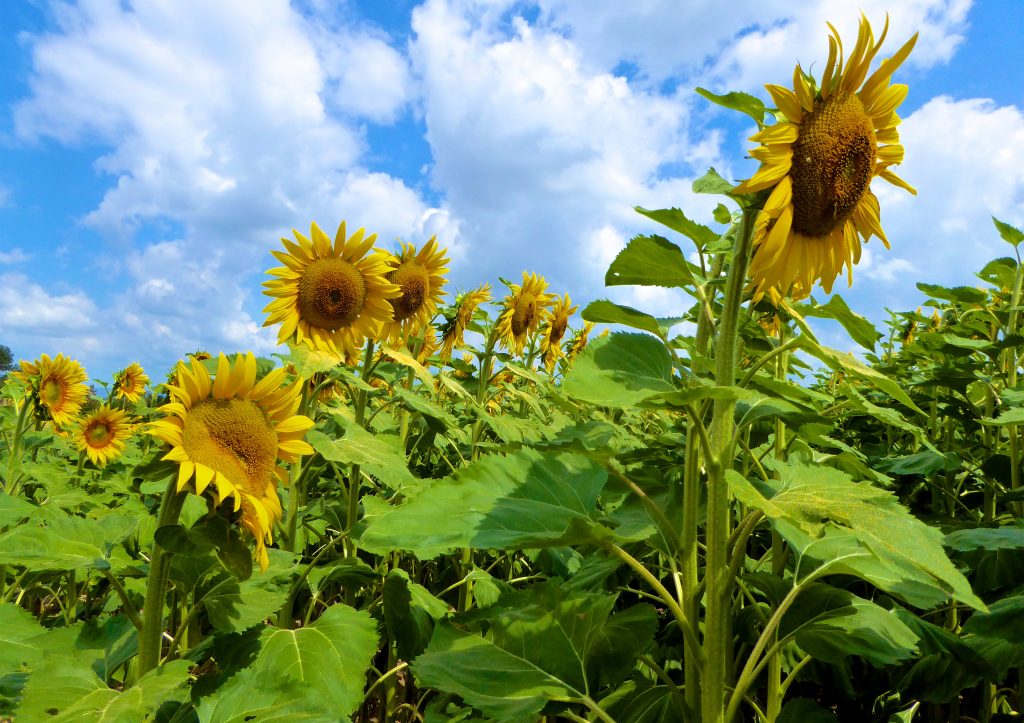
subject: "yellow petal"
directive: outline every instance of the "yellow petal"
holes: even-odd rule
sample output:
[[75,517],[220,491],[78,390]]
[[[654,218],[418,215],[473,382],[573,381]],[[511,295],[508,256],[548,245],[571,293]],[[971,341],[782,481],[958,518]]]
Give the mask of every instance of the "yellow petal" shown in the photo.
[[765,87],[771,96],[777,107],[785,116],[787,120],[793,123],[800,123],[803,118],[803,111],[801,105],[793,91],[781,86],[766,83]]

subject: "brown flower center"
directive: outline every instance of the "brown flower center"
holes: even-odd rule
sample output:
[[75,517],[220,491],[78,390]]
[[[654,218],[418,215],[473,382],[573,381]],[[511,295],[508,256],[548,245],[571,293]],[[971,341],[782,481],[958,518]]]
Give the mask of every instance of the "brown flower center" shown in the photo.
[[45,405],[52,409],[59,409],[62,405],[66,397],[66,385],[49,377],[41,383],[40,392],[41,399]]
[[430,283],[429,274],[423,266],[412,261],[408,261],[401,264],[398,269],[387,274],[388,280],[400,287],[402,293],[401,297],[390,299],[395,321],[403,321],[415,315],[423,306],[429,295],[430,289]]
[[366,290],[363,277],[357,268],[350,263],[336,258],[326,258],[313,261],[305,269],[298,283],[297,305],[301,318],[314,327],[333,331],[350,325],[357,319],[363,308]]
[[103,420],[92,420],[87,425],[84,436],[86,442],[90,447],[97,448],[103,448],[108,445],[113,435],[113,431],[110,422]]
[[524,292],[517,301],[514,308],[511,320],[511,329],[514,336],[519,337],[525,334],[532,326],[537,316],[537,302],[536,298],[533,294]]
[[823,101],[816,101],[814,111],[806,115],[800,126],[798,139],[793,143],[792,167],[790,173],[793,197],[793,229],[806,236],[819,237],[827,235],[846,221],[868,189],[875,170],[877,145],[872,123],[859,98],[854,94],[840,94]]
[[263,409],[251,399],[204,399],[195,404],[185,416],[183,430],[183,447],[192,462],[203,464],[226,476],[232,484],[243,487],[248,493],[258,497],[263,495],[266,485],[274,473],[277,454],[278,437]]

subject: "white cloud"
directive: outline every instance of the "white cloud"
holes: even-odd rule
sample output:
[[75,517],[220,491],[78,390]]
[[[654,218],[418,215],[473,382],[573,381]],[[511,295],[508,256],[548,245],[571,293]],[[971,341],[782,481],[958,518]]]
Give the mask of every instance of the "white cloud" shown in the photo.
[[0,251],[0,264],[12,264],[10,265],[21,263],[29,259],[30,255],[26,253],[19,248],[14,248],[6,252]]
[[11,192],[9,188],[0,184],[0,208],[8,207],[11,203]]
[[41,353],[55,354],[64,353],[74,357],[97,352],[102,348],[101,339],[103,332],[99,323],[98,309],[92,299],[81,291],[55,292],[35,283],[23,274],[0,274],[0,326],[4,331],[3,343],[9,346],[18,358],[36,357]]
[[868,279],[889,284],[896,282],[905,282],[911,279],[917,279],[920,269],[910,261],[904,258],[892,256],[882,247],[878,245],[877,241],[871,241],[880,255],[877,259],[871,248],[863,247],[862,256],[855,272],[858,277],[862,276]]

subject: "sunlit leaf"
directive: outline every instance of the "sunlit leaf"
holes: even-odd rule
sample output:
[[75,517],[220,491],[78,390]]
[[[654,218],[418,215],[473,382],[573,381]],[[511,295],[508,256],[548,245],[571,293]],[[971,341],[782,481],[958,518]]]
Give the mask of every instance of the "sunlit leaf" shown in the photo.
[[575,361],[563,384],[565,393],[582,401],[603,406],[626,407],[661,393],[674,391],[672,360],[663,343],[651,336],[631,333],[617,333],[594,340]]
[[396,435],[374,434],[340,415],[334,415],[334,421],[345,434],[339,438],[332,438],[316,429],[310,430],[306,436],[307,440],[326,460],[348,464],[357,464],[389,487],[396,488],[415,483],[416,479],[408,469],[404,451]]

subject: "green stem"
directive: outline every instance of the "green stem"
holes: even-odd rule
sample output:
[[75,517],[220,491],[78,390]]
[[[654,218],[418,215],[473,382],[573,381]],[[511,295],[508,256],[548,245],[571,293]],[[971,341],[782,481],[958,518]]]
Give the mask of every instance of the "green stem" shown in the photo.
[[[358,520],[361,483],[361,466],[357,463],[353,463],[349,477],[346,529],[346,549],[348,557],[355,557],[357,548],[351,534]],[[368,383],[373,367],[374,339],[368,338],[366,342],[362,367],[360,376],[363,381]],[[367,391],[360,389],[356,391],[354,415],[356,425],[365,426],[367,399]]]
[[[163,631],[163,621],[164,601],[168,579],[172,552],[164,549],[154,539],[145,599],[142,615],[142,627],[139,637],[139,653],[136,677],[140,678],[153,669],[159,664]],[[177,475],[172,475],[162,498],[156,529],[177,523],[187,493],[177,491]]]
[[[713,453],[708,462],[708,485],[705,580],[707,593],[703,655],[704,661],[701,701],[702,723],[722,723],[726,722],[725,697],[731,669],[731,594],[733,583],[727,546],[730,535],[730,499],[725,473],[732,469],[735,398],[715,399],[710,434]],[[737,235],[727,279],[715,350],[716,362],[715,384],[721,388],[734,385],[738,324],[746,279],[746,273],[757,208],[747,207],[743,212]]]
[[[1010,306],[1010,312],[1008,324],[1007,335],[1012,336],[1017,333],[1022,292],[1024,285],[1024,271],[1018,255],[1018,260]],[[1011,471],[1011,490],[1016,490],[1021,486],[1020,465],[1020,456],[1018,426],[1012,424],[1007,427],[1010,443]],[[1004,353],[1004,359],[1007,383],[1008,388],[1014,388],[1017,383],[1017,368],[1018,364],[1016,346],[1010,346]],[[1014,515],[1018,517],[1024,516],[1024,501],[1018,501],[1012,503]]]
[[[304,468],[298,463],[292,463],[289,474],[290,478],[288,488],[289,495],[287,517],[286,516],[284,547],[288,552],[295,552],[297,541],[297,524],[299,501],[302,496],[301,491],[304,481]],[[316,399],[317,392],[315,388],[310,395],[310,387],[313,381],[303,383],[299,413],[308,416],[309,407],[312,401]]]
[[126,590],[120,581],[108,570],[103,570],[102,572],[108,580],[118,596],[121,602],[125,613],[137,629],[141,631],[143,627],[143,621],[134,605],[131,601]]
[[20,464],[21,441],[25,430],[25,424],[30,408],[35,406],[35,400],[27,395],[23,400],[22,407],[18,415],[10,449],[10,457],[8,461],[8,470],[5,482],[5,492],[10,495],[17,494],[18,488],[15,477],[15,466]]

